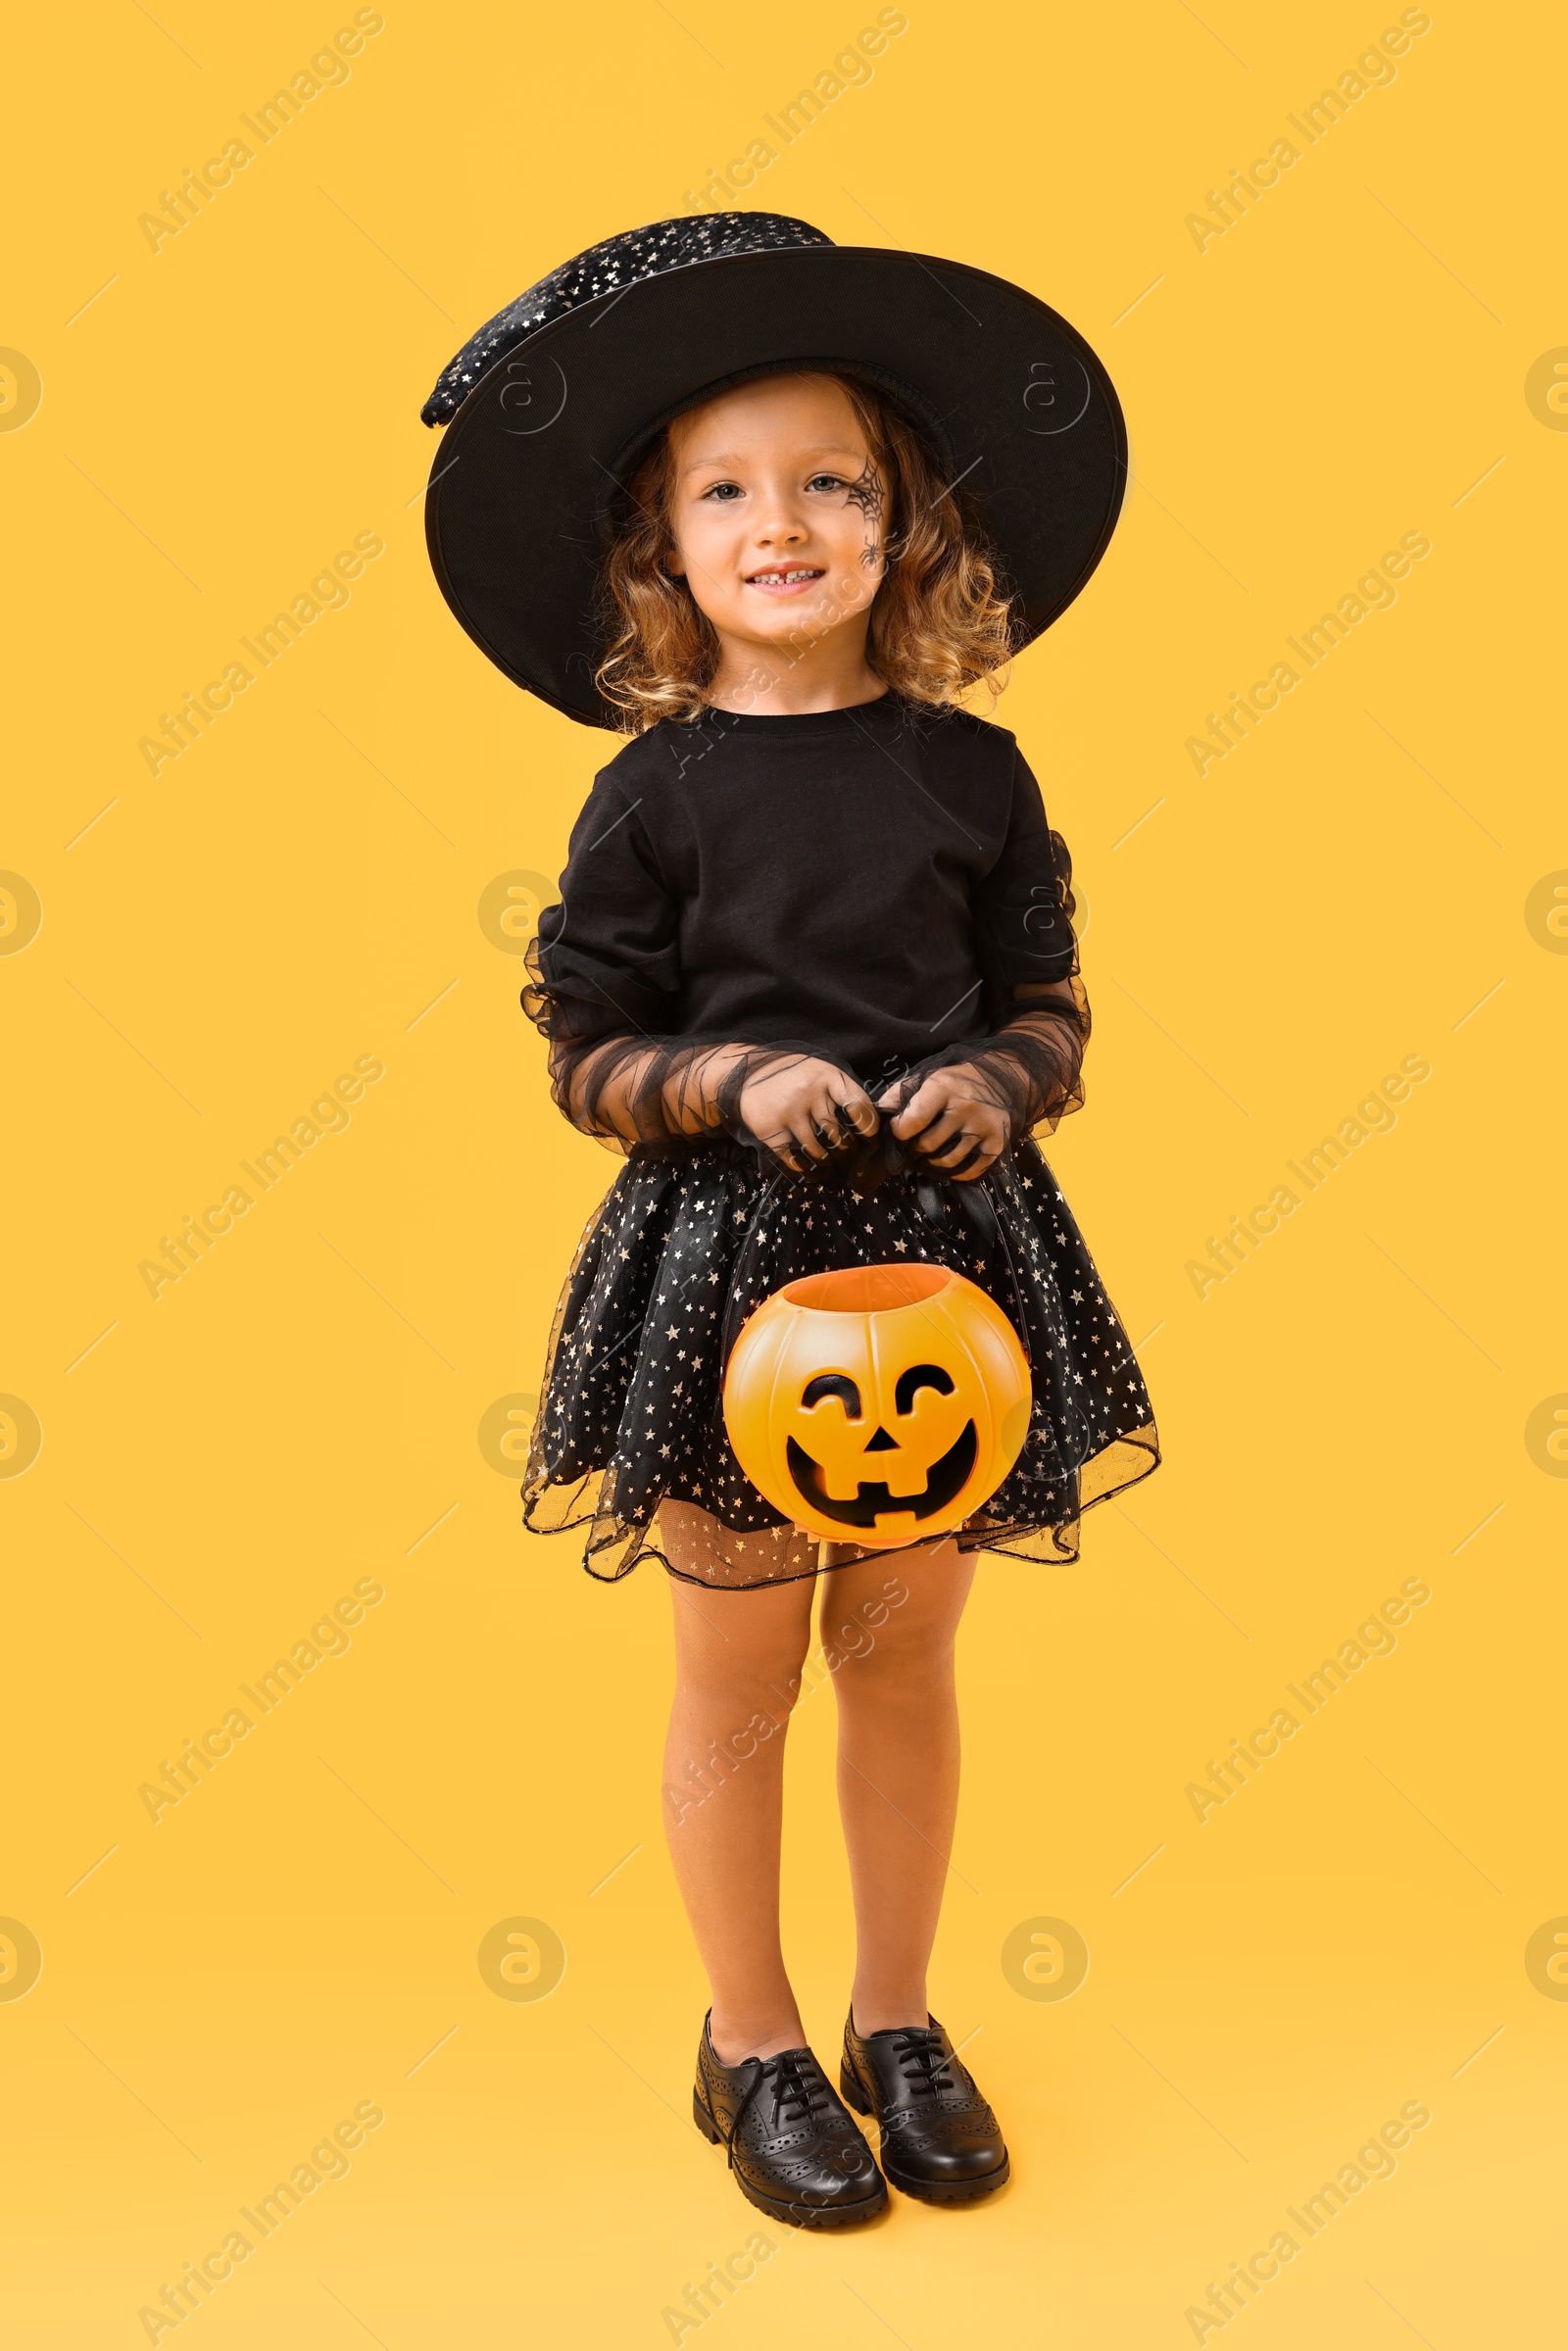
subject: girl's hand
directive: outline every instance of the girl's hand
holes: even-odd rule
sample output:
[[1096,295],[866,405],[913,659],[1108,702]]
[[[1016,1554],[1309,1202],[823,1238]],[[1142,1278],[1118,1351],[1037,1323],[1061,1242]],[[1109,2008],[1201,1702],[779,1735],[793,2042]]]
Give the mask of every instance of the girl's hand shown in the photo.
[[[926,1077],[891,1125],[894,1135],[905,1142],[920,1132],[916,1148],[940,1171],[965,1183],[984,1177],[1010,1141],[1010,1122],[1005,1108],[986,1090],[979,1073],[961,1062],[943,1066]],[[890,1109],[897,1103],[899,1089],[895,1084],[877,1098],[880,1109]]]
[[795,1173],[803,1172],[806,1162],[825,1159],[830,1149],[853,1130],[868,1137],[878,1132],[880,1121],[867,1094],[854,1079],[830,1062],[804,1056],[757,1077],[741,1091],[738,1107],[742,1122]]

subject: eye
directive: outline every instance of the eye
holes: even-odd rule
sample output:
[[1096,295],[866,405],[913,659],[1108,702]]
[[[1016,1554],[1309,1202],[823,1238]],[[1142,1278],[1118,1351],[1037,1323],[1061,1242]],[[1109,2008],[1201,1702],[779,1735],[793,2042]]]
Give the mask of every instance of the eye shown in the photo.
[[703,495],[704,499],[710,499],[719,503],[730,503],[744,494],[740,486],[732,481],[720,481],[710,486]]
[[942,1367],[930,1364],[921,1364],[908,1368],[898,1379],[895,1394],[896,1412],[906,1416],[911,1409],[916,1393],[925,1388],[932,1388],[944,1395],[951,1395],[956,1387],[952,1376]]
[[829,491],[845,489],[848,485],[844,477],[831,472],[821,472],[809,477],[806,486],[808,491],[821,489]]
[[829,1373],[815,1376],[807,1384],[802,1396],[802,1406],[810,1407],[829,1396],[837,1396],[843,1401],[849,1418],[860,1419],[862,1410],[859,1393],[856,1382],[845,1374]]

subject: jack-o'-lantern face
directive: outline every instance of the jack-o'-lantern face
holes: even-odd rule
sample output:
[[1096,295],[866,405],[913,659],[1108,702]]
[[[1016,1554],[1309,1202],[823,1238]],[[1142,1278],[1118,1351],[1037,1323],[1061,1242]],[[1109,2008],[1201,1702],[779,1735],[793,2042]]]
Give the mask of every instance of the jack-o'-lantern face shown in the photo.
[[724,1393],[726,1424],[737,1458],[750,1481],[791,1518],[820,1536],[884,1548],[939,1535],[960,1524],[992,1494],[1013,1465],[1027,1429],[1031,1385],[1018,1340],[999,1307],[973,1284],[940,1265],[849,1268],[792,1283],[764,1303],[748,1323],[729,1360]]
[[924,1361],[898,1374],[891,1396],[873,1395],[868,1414],[856,1380],[842,1371],[816,1374],[807,1383],[786,1440],[786,1455],[793,1480],[802,1497],[820,1515],[851,1528],[874,1527],[878,1515],[907,1509],[920,1521],[945,1508],[970,1479],[977,1454],[976,1429],[952,1374],[942,1366]]

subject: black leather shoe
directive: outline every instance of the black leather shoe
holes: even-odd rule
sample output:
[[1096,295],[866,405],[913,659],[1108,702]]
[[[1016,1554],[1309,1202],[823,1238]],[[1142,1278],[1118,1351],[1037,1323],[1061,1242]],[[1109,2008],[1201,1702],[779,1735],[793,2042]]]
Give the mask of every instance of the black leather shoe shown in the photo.
[[798,2227],[819,2229],[858,2224],[886,2208],[887,2186],[861,2134],[809,2049],[804,2047],[727,2067],[717,2059],[705,2019],[694,2091],[694,2120],[705,2138],[728,2146],[728,2162],[745,2196],[758,2208]]
[[861,2037],[855,2029],[853,2008],[846,2027],[841,2082],[844,2097],[858,2112],[874,2116],[882,2130],[881,2159],[887,2179],[906,2194],[930,2201],[964,2201],[990,2193],[1009,2179],[1009,2160],[996,2117],[955,2053],[945,2030],[931,2018],[925,2028],[891,2028]]

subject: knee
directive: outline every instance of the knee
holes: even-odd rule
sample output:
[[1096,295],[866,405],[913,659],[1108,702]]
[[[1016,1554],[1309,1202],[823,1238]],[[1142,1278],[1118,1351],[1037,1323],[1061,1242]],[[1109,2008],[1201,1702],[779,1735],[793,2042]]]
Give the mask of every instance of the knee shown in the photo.
[[890,1616],[885,1624],[873,1630],[853,1620],[838,1629],[824,1628],[824,1650],[842,1703],[876,1701],[923,1692],[952,1679],[956,1626],[916,1616],[903,1618]]
[[780,1722],[787,1719],[801,1693],[807,1653],[806,1639],[798,1635],[772,1641],[749,1641],[740,1654],[718,1643],[681,1659],[678,1678],[683,1695],[697,1700],[705,1710]]

